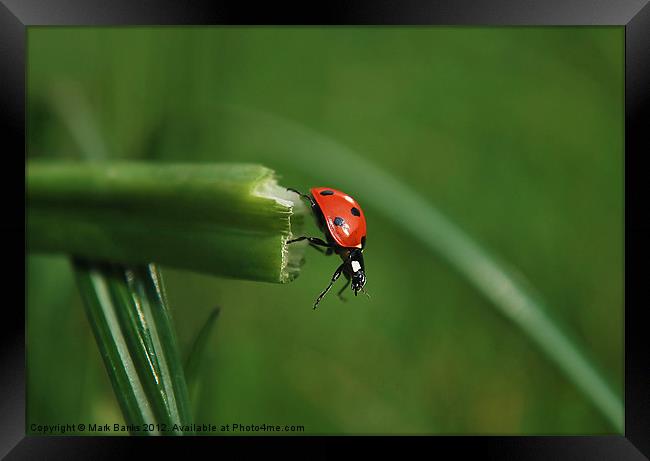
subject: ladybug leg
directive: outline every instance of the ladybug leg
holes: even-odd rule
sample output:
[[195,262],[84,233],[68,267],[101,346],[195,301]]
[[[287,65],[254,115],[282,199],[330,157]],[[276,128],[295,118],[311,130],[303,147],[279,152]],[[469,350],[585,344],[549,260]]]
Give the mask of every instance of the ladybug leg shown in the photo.
[[319,246],[313,243],[309,243],[309,245],[313,248],[326,256],[329,256],[333,254],[334,252],[334,248],[332,247],[327,248],[327,250],[325,250]]
[[330,282],[326,289],[322,292],[321,293],[316,300],[313,308],[316,309],[318,305],[322,299],[329,291],[333,285],[340,276],[344,268],[346,263],[342,263],[337,269],[334,273]]
[[307,199],[310,203],[312,207],[316,207],[316,204],[312,198],[312,197],[306,194],[304,194],[297,190],[290,188],[286,188],[286,190],[293,192],[299,195],[303,198]]
[[289,244],[294,243],[300,241],[307,240],[309,241],[311,245],[316,245],[324,247],[331,248],[332,245],[326,242],[319,238],[314,237],[302,236],[297,238],[289,240],[285,243]]
[[310,246],[319,252],[323,254],[326,254],[326,251],[322,248],[312,243],[309,243]]
[[327,250],[325,250],[322,248],[312,243],[308,244],[313,248],[326,256],[331,256],[334,252],[334,248],[332,247],[327,248]]

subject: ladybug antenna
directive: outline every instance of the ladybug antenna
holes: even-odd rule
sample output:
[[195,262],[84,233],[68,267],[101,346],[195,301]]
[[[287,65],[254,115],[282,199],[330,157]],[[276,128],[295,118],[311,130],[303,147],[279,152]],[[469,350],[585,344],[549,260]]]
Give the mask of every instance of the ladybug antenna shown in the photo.
[[370,294],[366,291],[365,286],[363,289],[362,287],[362,292],[369,298],[371,298]]

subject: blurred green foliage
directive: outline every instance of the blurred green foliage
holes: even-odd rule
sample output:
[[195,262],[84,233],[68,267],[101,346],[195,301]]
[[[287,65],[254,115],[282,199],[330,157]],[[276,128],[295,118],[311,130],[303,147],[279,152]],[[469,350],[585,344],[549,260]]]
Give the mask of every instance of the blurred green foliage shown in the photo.
[[[262,129],[264,115],[289,120],[328,137],[407,183],[480,242],[519,271],[545,297],[552,317],[579,342],[622,398],[623,343],[623,27],[486,28],[446,27],[343,28],[46,28],[28,28],[28,156],[80,159],[80,144],[117,158],[144,158],[161,161],[259,161],[281,173],[283,185],[305,189],[313,185],[337,186],[337,174],[346,164],[307,169],[296,166],[290,156],[310,157],[309,139],[296,142],[291,130]],[[220,424],[302,424],[308,433],[612,433],[611,425],[532,343],[447,265],[403,236],[402,229],[364,206],[370,231],[365,256],[372,299],[351,297],[346,304],[329,295],[315,313],[310,306],[338,264],[312,251],[299,279],[285,286],[223,279],[163,268],[169,298],[182,349],[186,352],[214,306],[222,308],[202,364],[197,422]],[[74,285],[70,267],[63,257],[28,256],[28,423],[117,422],[122,420]],[[96,130],[97,136],[85,136],[63,122],[62,113],[72,113]],[[359,182],[373,180],[359,170]]]

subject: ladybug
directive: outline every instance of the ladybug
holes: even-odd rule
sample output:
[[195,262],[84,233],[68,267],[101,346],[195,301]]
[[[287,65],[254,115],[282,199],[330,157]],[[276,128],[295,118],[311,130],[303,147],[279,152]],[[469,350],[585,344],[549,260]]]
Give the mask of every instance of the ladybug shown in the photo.
[[352,197],[345,193],[332,188],[324,187],[315,187],[310,189],[310,194],[304,194],[294,189],[286,189],[299,195],[310,202],[312,211],[319,227],[326,237],[326,241],[316,237],[303,236],[287,241],[287,244],[308,240],[310,246],[327,255],[334,253],[338,254],[344,262],[335,271],[328,286],[317,298],[314,305],[314,310],[342,273],[347,279],[346,285],[339,291],[338,296],[343,300],[342,293],[350,285],[356,296],[360,290],[367,294],[364,289],[366,282],[365,266],[362,253],[366,244],[366,223],[365,216],[359,204]]

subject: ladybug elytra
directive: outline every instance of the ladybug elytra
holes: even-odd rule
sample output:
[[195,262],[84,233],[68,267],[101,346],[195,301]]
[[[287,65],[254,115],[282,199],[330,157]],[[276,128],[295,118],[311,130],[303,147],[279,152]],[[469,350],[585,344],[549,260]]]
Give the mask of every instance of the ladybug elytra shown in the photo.
[[304,194],[294,189],[287,189],[298,194],[309,201],[319,227],[326,237],[326,242],[319,238],[303,236],[287,241],[288,244],[304,240],[308,240],[310,246],[327,255],[334,253],[338,254],[344,262],[335,271],[328,286],[317,298],[314,305],[314,310],[342,273],[347,279],[346,285],[339,291],[338,296],[342,299],[342,293],[350,285],[356,297],[359,291],[365,292],[366,277],[363,257],[362,253],[365,248],[366,240],[366,220],[359,204],[349,195],[335,189],[323,187],[315,187],[310,189],[310,194]]

